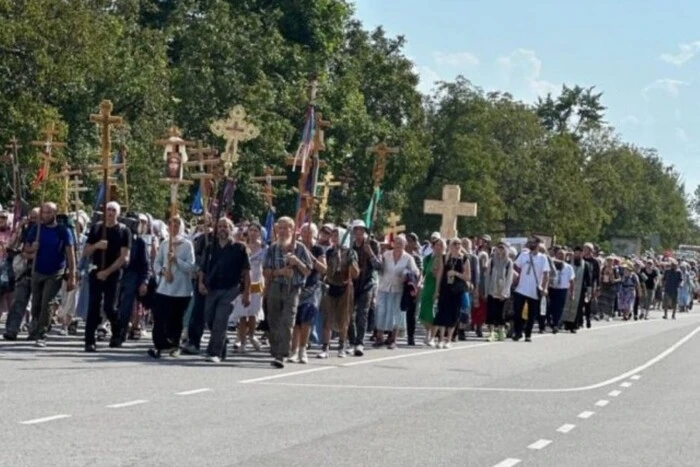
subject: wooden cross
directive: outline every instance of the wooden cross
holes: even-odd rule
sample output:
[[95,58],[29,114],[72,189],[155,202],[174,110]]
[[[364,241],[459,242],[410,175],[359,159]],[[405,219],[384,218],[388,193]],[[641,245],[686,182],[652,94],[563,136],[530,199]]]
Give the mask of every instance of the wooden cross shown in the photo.
[[3,156],[0,156],[0,162],[10,164],[12,171],[12,187],[14,195],[14,201],[18,203],[21,202],[20,182],[18,150],[22,147],[19,143],[17,139],[13,136],[5,147],[7,150]]
[[55,177],[61,180],[61,193],[62,193],[60,206],[59,207],[61,212],[64,213],[68,212],[70,204],[69,197],[70,190],[69,192],[71,178],[81,174],[81,170],[72,170],[68,162],[63,164],[62,171],[56,174]]
[[445,185],[443,188],[441,201],[433,200],[424,200],[424,213],[441,215],[442,217],[440,232],[443,238],[451,239],[457,236],[457,221],[458,217],[475,217],[477,214],[477,203],[460,202],[461,196],[461,189],[459,185]]
[[322,187],[322,193],[320,197],[321,201],[319,205],[319,221],[323,223],[328,210],[328,203],[330,195],[330,192],[333,187],[337,187],[342,186],[342,183],[338,181],[334,181],[334,177],[331,172],[327,172],[323,178],[323,182],[319,183],[319,186]]
[[405,225],[397,225],[401,218],[402,217],[393,212],[392,211],[387,219],[388,225],[383,231],[385,236],[395,236],[400,233],[405,232],[406,228]]
[[74,178],[70,180],[67,189],[68,193],[74,195],[70,198],[69,202],[71,206],[77,214],[77,211],[85,207],[80,197],[80,194],[89,191],[87,187],[83,186],[82,180],[78,177],[74,177]]
[[283,181],[288,178],[285,176],[277,176],[273,175],[274,171],[271,167],[267,166],[265,168],[264,176],[259,176],[253,177],[253,180],[259,183],[263,183],[263,192],[265,199],[268,208],[274,210],[273,197],[274,199],[273,188],[273,181]]
[[383,142],[376,145],[369,150],[375,154],[375,161],[373,171],[373,175],[374,187],[376,188],[380,187],[385,175],[386,167],[386,162],[388,157],[399,153],[399,148],[389,147]]
[[202,215],[206,217],[208,210],[208,206],[209,200],[213,191],[214,181],[216,176],[213,172],[213,168],[221,163],[221,159],[216,157],[217,151],[210,147],[204,147],[201,141],[197,141],[197,148],[190,151],[189,155],[195,155],[197,160],[185,162],[184,165],[187,167],[193,167],[199,170],[191,175],[191,178],[199,181],[201,197],[202,197],[203,211]]
[[178,192],[180,185],[192,185],[192,180],[183,180],[183,168],[188,161],[186,149],[187,146],[193,146],[192,142],[184,140],[179,129],[173,126],[169,129],[167,138],[155,141],[156,145],[164,146],[165,150],[163,158],[165,163],[164,177],[160,181],[170,186],[170,216],[173,217],[177,215],[178,211]]
[[[38,181],[41,183],[49,179],[50,175],[51,163],[57,161],[53,157],[53,148],[66,148],[66,143],[54,141],[54,137],[58,135],[58,131],[55,129],[55,125],[52,121],[44,130],[43,133],[45,137],[44,141],[33,141],[29,144],[36,147],[41,147],[42,151],[40,157],[42,160],[42,167],[41,171],[43,174],[43,179]],[[42,192],[42,203],[43,205],[45,189]]]
[[239,159],[238,150],[238,143],[257,138],[260,133],[259,129],[254,125],[246,121],[246,111],[242,106],[238,105],[230,110],[227,120],[220,120],[216,121],[210,125],[211,132],[216,135],[222,137],[226,140],[226,145],[224,153],[222,157],[224,169],[224,177],[228,178],[231,171]]

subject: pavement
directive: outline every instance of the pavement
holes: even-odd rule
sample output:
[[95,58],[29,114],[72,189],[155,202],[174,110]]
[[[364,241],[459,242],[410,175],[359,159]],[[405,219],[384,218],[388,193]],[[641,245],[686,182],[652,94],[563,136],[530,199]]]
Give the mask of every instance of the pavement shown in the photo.
[[663,320],[654,312],[651,320],[635,322],[594,322],[594,328],[576,334],[536,335],[532,343],[519,342],[489,343],[475,338],[446,350],[400,345],[397,350],[368,349],[364,358],[312,360],[306,365],[288,363],[284,370],[273,369],[265,352],[235,355],[218,365],[207,363],[200,356],[154,361],[146,357],[147,341],[131,342],[121,349],[108,349],[104,343],[97,354],[84,354],[78,337],[53,337],[45,349],[35,348],[30,342],[0,342],[0,466],[297,466],[320,465],[343,466],[562,466],[698,466],[700,454],[700,374],[697,370],[700,353],[700,314],[681,314],[677,320]]

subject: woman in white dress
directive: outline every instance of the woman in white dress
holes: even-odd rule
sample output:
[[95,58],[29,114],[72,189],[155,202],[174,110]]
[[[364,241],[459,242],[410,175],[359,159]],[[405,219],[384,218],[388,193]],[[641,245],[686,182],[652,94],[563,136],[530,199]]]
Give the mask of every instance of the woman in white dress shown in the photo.
[[262,343],[254,336],[258,321],[264,318],[262,303],[262,298],[264,287],[264,282],[262,265],[268,249],[262,245],[261,237],[262,229],[258,223],[252,223],[247,230],[247,245],[249,250],[250,272],[250,305],[246,308],[242,302],[242,295],[238,296],[234,301],[233,319],[238,322],[237,330],[238,338],[238,353],[246,353],[246,341],[249,339],[254,348],[259,351]]

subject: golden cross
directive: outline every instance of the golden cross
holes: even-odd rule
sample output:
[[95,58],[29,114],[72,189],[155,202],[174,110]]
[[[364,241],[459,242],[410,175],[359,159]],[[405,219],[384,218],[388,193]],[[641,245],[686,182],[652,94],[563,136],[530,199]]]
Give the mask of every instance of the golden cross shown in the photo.
[[63,164],[62,171],[56,174],[55,178],[61,179],[61,189],[62,195],[60,209],[64,213],[68,212],[69,206],[69,184],[71,177],[82,174],[80,170],[72,170],[68,162]]
[[102,180],[104,193],[103,200],[103,212],[106,212],[106,204],[110,201],[109,196],[110,181],[114,180],[111,173],[124,168],[124,163],[113,164],[111,160],[111,127],[115,125],[120,125],[124,122],[121,117],[112,115],[113,105],[110,100],[103,100],[100,105],[100,114],[91,114],[89,118],[91,122],[98,124],[101,128],[101,163],[89,165],[87,170],[102,172]]
[[254,125],[246,121],[246,111],[242,106],[238,105],[233,107],[230,111],[227,119],[216,121],[210,125],[210,130],[216,135],[222,137],[226,140],[226,145],[224,153],[222,157],[224,168],[224,176],[228,177],[234,166],[239,161],[238,146],[239,142],[247,141],[258,137],[260,133],[259,129]]
[[392,211],[387,219],[388,225],[383,232],[385,236],[392,235],[396,235],[400,233],[405,231],[406,229],[405,225],[398,225],[399,221],[400,221],[402,217],[393,212]]
[[213,181],[216,177],[213,173],[213,167],[221,164],[221,159],[216,157],[217,151],[210,147],[204,147],[201,141],[197,141],[197,148],[190,151],[189,154],[195,155],[198,160],[184,163],[185,167],[194,167],[199,169],[199,171],[191,175],[191,178],[199,180],[203,207],[203,215],[206,216],[208,207],[208,201],[210,198],[214,183]]
[[457,236],[457,221],[458,217],[475,217],[477,214],[477,204],[473,203],[461,202],[461,189],[459,185],[445,185],[443,188],[441,201],[433,200],[424,200],[424,213],[441,215],[442,217],[440,232],[443,238],[451,239]]
[[384,142],[382,142],[369,149],[376,155],[373,171],[373,175],[374,187],[376,188],[380,186],[384,177],[386,168],[386,161],[388,157],[399,153],[399,148],[388,147]]
[[338,181],[334,181],[334,177],[331,172],[327,172],[323,178],[323,182],[319,183],[319,186],[322,187],[321,201],[319,205],[319,221],[322,223],[325,219],[328,209],[328,203],[330,195],[330,192],[333,187],[338,187],[344,185]]
[[54,148],[66,148],[66,143],[54,141],[54,137],[58,135],[58,131],[55,129],[55,125],[52,121],[44,130],[43,133],[45,137],[45,141],[33,141],[29,144],[36,147],[41,147],[42,151],[40,157],[42,161],[44,176],[44,180],[48,180],[50,173],[51,163],[57,161],[52,157]]
[[288,178],[285,176],[277,176],[273,175],[274,171],[270,166],[265,166],[264,176],[258,176],[251,178],[255,181],[263,184],[263,192],[265,199],[265,201],[269,209],[274,209],[273,198],[274,198],[273,189],[273,181],[283,181]]

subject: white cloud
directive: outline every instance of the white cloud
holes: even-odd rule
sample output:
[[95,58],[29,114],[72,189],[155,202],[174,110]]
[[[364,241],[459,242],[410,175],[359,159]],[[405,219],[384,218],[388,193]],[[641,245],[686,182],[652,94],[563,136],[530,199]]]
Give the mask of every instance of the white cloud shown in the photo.
[[534,51],[526,49],[519,49],[506,56],[499,57],[496,62],[503,72],[506,78],[509,83],[513,82],[524,81],[528,89],[535,97],[544,96],[550,93],[556,93],[560,87],[546,80],[541,79],[542,67],[542,63]]
[[659,58],[666,62],[677,66],[681,66],[690,60],[700,52],[700,41],[696,41],[689,43],[682,43],[678,45],[680,51],[676,54],[663,53]]
[[646,86],[642,90],[642,94],[645,99],[649,99],[650,92],[655,91],[662,91],[674,98],[679,96],[681,87],[689,84],[690,82],[666,78],[665,78],[663,79],[659,79]]
[[686,132],[683,128],[677,127],[675,129],[676,138],[680,141],[684,143],[688,143],[690,139]]
[[623,117],[621,121],[621,125],[635,126],[639,125],[640,121],[639,120],[636,116],[632,115],[628,115],[624,117]]
[[419,91],[425,94],[429,94],[435,87],[435,82],[443,80],[440,76],[436,71],[431,68],[427,66],[417,65],[414,61],[414,71],[419,77],[419,83],[418,87]]
[[438,52],[434,52],[434,58],[437,64],[458,68],[470,68],[479,65],[480,62],[477,56],[469,52],[448,53]]

